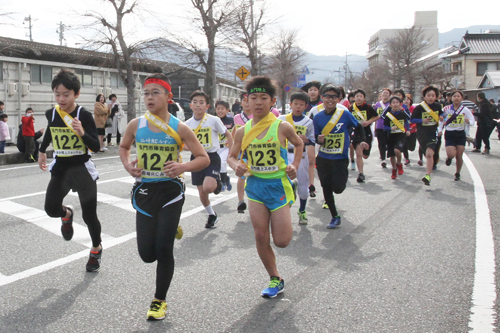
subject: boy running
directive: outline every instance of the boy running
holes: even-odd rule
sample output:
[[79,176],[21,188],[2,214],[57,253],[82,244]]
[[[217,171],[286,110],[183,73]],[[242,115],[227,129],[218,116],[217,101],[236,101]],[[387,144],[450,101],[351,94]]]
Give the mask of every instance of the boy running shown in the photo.
[[[295,127],[295,131],[304,143],[305,147],[311,146],[314,147],[314,128],[312,120],[308,117],[305,116],[303,112],[307,105],[309,98],[307,94],[301,91],[292,94],[290,98],[291,112],[287,115],[281,115],[278,119],[288,122]],[[298,211],[299,219],[299,224],[303,225],[307,225],[308,221],[305,209],[309,195],[309,177],[308,166],[309,166],[307,150],[302,153],[300,164],[297,170],[298,192],[300,200],[300,206]],[[293,144],[288,144],[288,159],[289,163],[293,163],[295,154]]]
[[[247,122],[244,128],[240,128],[235,135],[235,141],[228,160],[230,167],[234,169],[238,177],[248,174],[245,188],[249,201],[250,218],[254,229],[257,249],[261,260],[271,279],[268,287],[261,292],[263,297],[275,297],[284,290],[284,282],[277,269],[275,255],[270,243],[270,226],[274,244],[278,247],[284,248],[290,243],[293,231],[291,221],[290,206],[294,201],[294,195],[290,178],[295,178],[303,152],[303,143],[291,125],[276,118],[270,111],[276,100],[276,90],[269,78],[256,76],[246,86],[249,106],[253,114],[253,119]],[[295,148],[294,163],[287,166],[287,152],[286,145],[287,139]],[[240,152],[248,157],[248,164],[242,160],[238,161]]]
[[[221,161],[220,180],[221,178],[222,187],[221,192],[226,190],[230,191],[232,190],[232,186],[230,182],[230,179],[227,174],[227,159],[230,148],[229,148],[227,139],[225,134],[219,134],[220,150],[218,151]],[[229,111],[229,103],[220,100],[215,103],[217,116],[219,117],[224,125],[228,130],[232,130],[234,126],[234,120],[232,117],[228,117],[227,115]]]
[[[168,112],[168,105],[172,97],[170,85],[166,76],[158,73],[149,75],[145,81],[143,91],[144,101],[148,110],[144,116],[132,120],[127,127],[119,149],[120,157],[124,167],[136,180],[132,192],[132,203],[136,211],[136,227],[138,251],[142,260],[147,263],[157,261],[156,278],[156,289],[154,298],[147,313],[147,320],[160,320],[165,318],[167,308],[166,297],[173,275],[175,262],[173,254],[174,238],[182,238],[182,229],[178,227],[183,204],[185,199],[184,192],[185,186],[181,175],[185,172],[199,171],[209,165],[209,158],[190,128]],[[188,144],[194,157],[187,163],[179,163],[180,154],[184,142]],[[135,140],[137,148],[137,158],[130,162],[130,149]]]
[[387,133],[384,129],[384,122],[385,114],[389,105],[389,100],[393,92],[388,88],[384,88],[380,96],[381,100],[377,102],[374,108],[380,117],[376,122],[375,129],[375,134],[377,138],[381,162],[381,166],[386,169],[387,165],[385,160],[386,156],[387,146]]
[[380,117],[370,104],[366,103],[366,95],[365,91],[361,89],[357,89],[354,93],[354,101],[349,110],[358,121],[363,126],[365,134],[365,142],[369,145],[369,149],[362,149],[360,145],[361,141],[359,137],[354,135],[352,136],[351,140],[356,153],[356,164],[359,172],[357,180],[358,183],[363,183],[365,180],[365,176],[363,172],[363,158],[367,159],[370,154],[373,137],[371,129],[371,124],[377,121]]
[[[234,117],[234,126],[232,132],[233,137],[238,129],[244,126],[249,120],[253,118],[253,114],[249,107],[248,102],[247,93],[243,91],[240,95],[241,104],[242,108],[242,112]],[[238,177],[237,182],[237,188],[238,202],[237,209],[238,213],[242,213],[246,210],[247,206],[244,200],[245,188],[244,190],[245,184],[245,177]]]
[[[233,142],[232,136],[225,126],[219,118],[206,113],[209,107],[209,96],[204,92],[199,90],[192,93],[190,97],[191,102],[190,106],[193,111],[193,116],[184,123],[193,130],[198,140],[207,153],[210,159],[210,165],[206,168],[200,171],[192,172],[192,184],[198,188],[200,200],[209,216],[204,228],[213,228],[218,221],[218,217],[211,205],[209,198],[209,193],[219,194],[222,187],[220,179],[221,159],[218,153],[220,149],[219,135],[222,134],[226,136],[227,140],[227,144],[231,147]],[[191,154],[191,161],[196,157]]]
[[[419,105],[415,107],[411,117],[411,122],[417,124],[417,138],[420,146],[425,153],[426,159],[426,174],[422,179],[425,185],[429,186],[432,178],[430,177],[434,164],[434,155],[437,144],[437,132],[440,121],[443,121],[442,105],[436,101],[439,94],[438,88],[431,86],[427,86],[422,90],[422,94],[424,101]],[[442,136],[440,132],[438,136]]]
[[[45,211],[49,217],[60,217],[62,222],[61,231],[63,238],[68,241],[72,239],[74,231],[72,224],[74,216],[73,206],[63,206],[63,201],[70,190],[77,192],[81,206],[83,219],[88,228],[92,242],[89,258],[85,268],[89,272],[99,271],[102,253],[101,236],[101,225],[97,215],[97,185],[98,173],[91,159],[91,151],[97,152],[101,148],[94,120],[92,114],[82,107],[76,104],[76,100],[79,96],[81,86],[77,75],[70,71],[61,69],[54,78],[51,85],[57,105],[45,113],[48,123],[45,136],[39,150],[38,166],[44,171],[50,170],[51,176],[46,192],[45,201]],[[55,158],[49,166],[46,165],[47,159],[46,150],[51,142],[54,148]]]
[[336,209],[333,193],[340,194],[345,190],[348,178],[348,167],[349,161],[348,154],[350,142],[350,134],[354,127],[357,131],[356,135],[359,136],[361,149],[369,149],[369,145],[365,141],[365,132],[364,128],[356,119],[352,114],[339,106],[341,91],[336,87],[331,84],[326,84],[321,89],[324,111],[317,113],[313,120],[315,130],[316,142],[321,145],[316,159],[318,175],[323,190],[323,194],[327,205],[331,213],[332,218],[327,228],[332,229],[338,227],[341,223],[341,219]]
[[384,121],[384,130],[388,133],[387,148],[388,146],[387,155],[390,159],[392,167],[392,173],[391,178],[396,179],[398,174],[401,175],[404,173],[402,161],[402,152],[404,148],[406,137],[410,135],[409,128],[408,115],[401,105],[402,105],[402,100],[398,97],[394,96],[389,100],[390,106],[387,110],[386,117]]

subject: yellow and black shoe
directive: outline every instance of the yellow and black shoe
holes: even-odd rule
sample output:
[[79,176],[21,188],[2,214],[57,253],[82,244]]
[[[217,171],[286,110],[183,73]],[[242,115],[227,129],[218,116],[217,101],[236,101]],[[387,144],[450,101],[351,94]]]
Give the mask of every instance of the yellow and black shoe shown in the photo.
[[153,300],[147,313],[147,320],[162,320],[166,317],[167,304],[165,301]]
[[183,235],[183,230],[181,226],[179,226],[177,227],[177,231],[175,237],[175,238],[179,240],[182,239]]

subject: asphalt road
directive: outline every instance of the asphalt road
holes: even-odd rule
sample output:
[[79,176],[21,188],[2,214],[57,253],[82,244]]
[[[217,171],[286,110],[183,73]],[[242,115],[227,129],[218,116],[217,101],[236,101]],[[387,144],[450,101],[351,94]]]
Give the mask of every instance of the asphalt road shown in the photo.
[[[260,292],[268,284],[268,277],[257,255],[248,214],[237,214],[236,188],[212,198],[221,221],[211,231],[204,228],[207,217],[187,174],[188,189],[181,222],[185,235],[175,246],[176,268],[173,281],[167,297],[169,307],[166,320],[159,322],[146,322],[146,312],[154,294],[155,264],[145,264],[139,259],[135,238],[135,214],[130,205],[129,196],[132,180],[123,169],[114,147],[109,152],[95,156],[94,160],[100,173],[98,215],[102,223],[104,251],[100,273],[85,273],[90,241],[76,196],[70,194],[64,202],[75,207],[75,223],[79,225],[71,242],[64,241],[59,232],[59,220],[46,217],[43,210],[45,190],[50,176],[33,165],[0,166],[1,189],[0,204],[0,332],[363,332],[467,332],[472,324],[471,311],[482,295],[481,287],[476,294],[478,279],[474,276],[477,244],[483,244],[481,239],[476,240],[477,213],[473,180],[465,165],[460,183],[453,181],[454,163],[448,168],[442,162],[432,177],[432,185],[426,188],[420,180],[426,171],[414,163],[396,180],[390,180],[390,170],[380,168],[377,149],[365,163],[366,184],[356,184],[357,171],[350,171],[348,187],[343,194],[335,196],[342,219],[341,228],[328,231],[329,211],[321,209],[322,194],[308,202],[309,226],[298,226],[297,203],[292,208],[294,232],[291,244],[286,249],[276,249],[278,267],[286,282],[286,293],[272,300],[260,298]],[[495,250],[495,265],[499,264],[499,182],[500,142],[493,133],[492,154],[488,156],[466,152],[484,184],[489,205]],[[494,309],[484,310],[495,318],[500,309],[495,302]],[[484,327],[497,331],[497,321]],[[495,298],[499,291],[496,283],[493,289]],[[416,162],[416,153],[411,153],[412,162]]]

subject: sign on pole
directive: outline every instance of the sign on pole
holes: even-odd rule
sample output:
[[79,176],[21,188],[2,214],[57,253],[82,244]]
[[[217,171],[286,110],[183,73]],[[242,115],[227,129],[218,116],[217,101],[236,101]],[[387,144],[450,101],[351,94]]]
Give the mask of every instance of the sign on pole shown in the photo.
[[291,89],[290,85],[285,85],[284,87],[284,91],[287,92],[289,92]]
[[238,78],[243,81],[250,75],[250,71],[249,71],[243,66],[241,66],[235,73]]

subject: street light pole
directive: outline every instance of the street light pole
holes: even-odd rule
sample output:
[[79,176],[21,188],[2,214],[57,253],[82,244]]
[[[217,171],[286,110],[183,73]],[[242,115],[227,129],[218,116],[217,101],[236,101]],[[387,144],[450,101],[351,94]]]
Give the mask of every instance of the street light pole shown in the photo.
[[25,17],[24,21],[26,22],[27,21],[29,25],[28,27],[29,31],[29,37],[31,42],[33,42],[32,33],[32,22],[31,15],[27,16],[29,17]]

